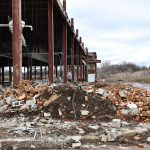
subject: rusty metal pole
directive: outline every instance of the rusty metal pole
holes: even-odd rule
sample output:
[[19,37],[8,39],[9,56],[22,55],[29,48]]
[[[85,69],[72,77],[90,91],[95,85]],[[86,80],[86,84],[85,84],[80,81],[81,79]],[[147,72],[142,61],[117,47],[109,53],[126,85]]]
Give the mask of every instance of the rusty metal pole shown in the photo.
[[[74,33],[72,33],[71,38],[71,51],[72,49],[71,54],[71,63],[72,77],[72,81],[74,81]],[[74,30],[74,20],[72,17],[71,21],[71,25]]]
[[82,53],[80,51],[80,79],[82,82],[82,70],[83,72],[82,65]]
[[77,43],[76,51],[77,51],[76,59],[77,65],[77,83],[79,80],[79,44]]
[[54,82],[54,26],[53,11],[53,0],[48,0],[48,41],[49,57],[49,82],[52,83]]
[[21,29],[21,0],[12,0],[12,10],[13,26],[12,43],[13,59],[13,85],[18,85],[22,78],[22,46]]
[[[64,72],[64,83],[68,82],[67,81],[67,23],[65,18],[63,21],[63,58]],[[63,0],[63,6],[65,12],[66,10],[66,0]]]
[[36,66],[34,66],[34,79],[36,80],[37,79],[36,76],[37,73]]
[[30,58],[30,80],[32,80],[32,58]]

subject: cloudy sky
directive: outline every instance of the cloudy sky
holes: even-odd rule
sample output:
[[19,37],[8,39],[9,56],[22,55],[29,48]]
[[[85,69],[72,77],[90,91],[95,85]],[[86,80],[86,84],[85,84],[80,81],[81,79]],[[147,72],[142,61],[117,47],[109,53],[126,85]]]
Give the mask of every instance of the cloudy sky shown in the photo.
[[113,63],[120,63],[124,61],[131,62],[141,65],[145,65],[150,66],[150,0],[67,0],[67,11],[70,18],[75,18],[75,29],[79,28],[79,33],[83,38],[86,47],[88,47],[90,51],[96,51],[98,55],[98,59],[101,59],[102,61],[109,60]]

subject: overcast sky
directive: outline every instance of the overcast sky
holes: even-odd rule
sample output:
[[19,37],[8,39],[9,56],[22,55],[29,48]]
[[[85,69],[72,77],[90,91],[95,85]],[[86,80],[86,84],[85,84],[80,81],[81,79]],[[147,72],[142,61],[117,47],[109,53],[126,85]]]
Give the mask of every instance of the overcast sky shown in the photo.
[[96,51],[98,55],[98,59],[101,59],[102,61],[109,60],[113,63],[120,63],[124,61],[131,62],[141,65],[145,65],[150,66],[150,0],[67,0],[67,11],[70,18],[75,18],[75,29],[79,28],[79,33],[83,38],[86,47],[88,47],[90,51]]

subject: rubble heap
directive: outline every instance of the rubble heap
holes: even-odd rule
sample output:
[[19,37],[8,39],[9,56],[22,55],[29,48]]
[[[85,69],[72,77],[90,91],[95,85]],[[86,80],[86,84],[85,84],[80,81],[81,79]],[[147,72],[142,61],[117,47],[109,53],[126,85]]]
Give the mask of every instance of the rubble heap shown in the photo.
[[115,84],[117,83],[110,84],[110,83],[104,87],[102,87],[102,85],[98,83],[98,84],[95,85],[94,88],[97,94],[101,95],[101,98],[105,100],[109,99],[115,105],[116,109],[116,116],[121,119],[124,120],[128,120],[126,121],[132,120],[137,122],[141,122],[150,123],[150,90],[146,90],[141,88],[133,87],[132,85],[119,83]]
[[84,120],[86,119],[107,120],[111,120],[115,117],[119,118],[123,120],[132,120],[138,122],[145,122],[150,123],[150,91],[134,87],[130,85],[118,83],[107,83],[103,82],[95,84],[90,84],[86,83],[79,85],[69,83],[65,84],[54,84],[50,85],[46,84],[38,84],[32,83],[28,81],[22,81],[18,86],[14,87],[9,87],[5,89],[2,89],[0,97],[0,115],[7,115],[19,113],[29,114],[30,113],[42,113],[44,117],[50,118],[48,117],[63,119],[80,119]]
[[94,95],[96,94],[89,93],[80,85],[76,85],[68,83],[66,84],[60,84],[56,85],[54,84],[50,85],[46,84],[34,84],[28,81],[22,81],[18,86],[14,87],[9,87],[3,90],[0,96],[0,111],[1,115],[7,115],[19,113],[27,114],[34,113],[42,113],[44,117],[48,118],[53,117],[51,118],[68,119],[109,119],[109,120],[113,118],[115,114],[114,107],[112,107],[112,105],[111,101],[101,99],[99,95]]

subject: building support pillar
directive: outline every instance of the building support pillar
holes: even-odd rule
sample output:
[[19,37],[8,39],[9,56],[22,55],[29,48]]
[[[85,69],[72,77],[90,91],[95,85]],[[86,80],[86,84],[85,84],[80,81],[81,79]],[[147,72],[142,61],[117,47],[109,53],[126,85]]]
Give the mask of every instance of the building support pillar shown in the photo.
[[52,83],[54,82],[54,26],[53,11],[53,0],[48,0],[48,41],[49,57],[49,82]]
[[34,78],[36,81],[37,77],[36,78],[37,73],[36,66],[34,66]]
[[77,67],[77,83],[79,80],[79,46],[77,42],[76,52],[77,51],[76,57]]
[[2,86],[4,86],[5,80],[4,67],[3,65],[2,67]]
[[[63,58],[64,72],[64,76],[63,74],[64,78],[64,83],[67,83],[67,23],[65,18],[63,21]],[[66,11],[66,0],[63,0],[63,6],[65,13]]]
[[41,63],[40,68],[40,78],[42,81],[43,77],[43,68]]
[[22,46],[21,29],[21,0],[12,0],[12,10],[13,26],[12,43],[13,59],[13,85],[18,85],[22,78]]
[[[71,65],[72,77],[72,81],[74,81],[74,33],[72,33],[71,38]],[[74,27],[74,20],[72,17],[71,21],[71,25],[73,29]]]
[[10,65],[9,68],[9,82],[11,86],[12,78],[12,70]]
[[0,67],[0,83],[2,83],[2,67]]
[[32,57],[30,60],[30,80],[32,80]]
[[82,53],[80,53],[80,79],[82,82],[82,74],[83,70],[82,63]]

